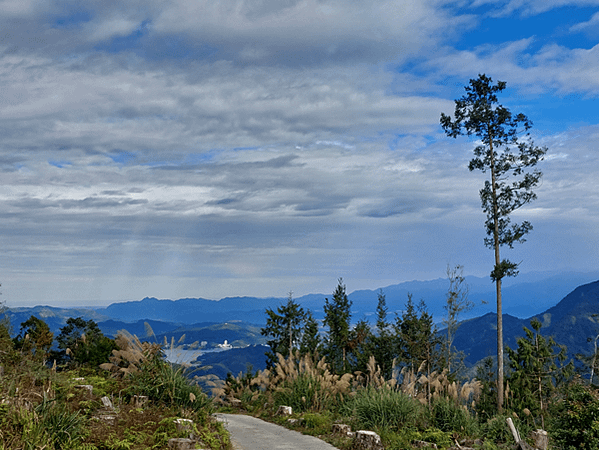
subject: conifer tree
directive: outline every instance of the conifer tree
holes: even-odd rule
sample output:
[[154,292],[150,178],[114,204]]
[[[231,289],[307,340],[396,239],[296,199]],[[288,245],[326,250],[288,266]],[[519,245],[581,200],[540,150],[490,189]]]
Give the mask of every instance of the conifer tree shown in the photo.
[[392,375],[394,355],[393,342],[393,335],[391,329],[391,325],[388,321],[388,308],[386,302],[386,297],[382,290],[379,290],[377,297],[377,319],[374,333],[372,337],[372,353],[381,370],[382,375],[386,380],[390,379]]
[[476,136],[480,144],[474,148],[474,157],[469,164],[469,171],[480,170],[490,176],[480,191],[481,205],[487,217],[485,224],[487,236],[484,241],[486,246],[494,250],[495,262],[491,275],[492,280],[496,285],[497,309],[498,410],[502,411],[504,383],[502,303],[501,283],[504,277],[517,275],[518,264],[500,258],[500,247],[506,245],[512,248],[514,243],[525,241],[524,237],[533,229],[529,221],[524,221],[520,224],[511,224],[510,214],[536,198],[533,188],[538,186],[542,173],[533,167],[542,160],[547,150],[534,145],[529,133],[533,123],[523,114],[513,115],[510,110],[498,104],[497,94],[506,89],[506,83],[502,81],[492,84],[492,79],[483,74],[476,79],[471,79],[469,85],[465,87],[466,95],[455,101],[454,119],[442,113],[440,120],[442,126],[448,136],[455,138],[462,135]]
[[324,324],[328,329],[325,342],[325,352],[329,363],[334,373],[342,373],[347,372],[349,368],[347,360],[347,354],[349,345],[351,313],[351,302],[348,298],[342,278],[339,278],[337,287],[331,300],[325,299],[324,311],[325,313]]
[[293,298],[291,291],[288,297],[287,303],[278,307],[276,312],[269,308],[266,310],[267,318],[266,326],[260,330],[262,335],[273,337],[267,343],[271,350],[266,352],[268,368],[274,367],[278,360],[277,353],[287,358],[300,342],[302,337],[303,326],[306,314],[304,310]]
[[425,360],[427,363],[427,371],[430,372],[438,359],[435,353],[438,346],[439,342],[433,322],[433,317],[427,310],[425,302],[421,300],[416,308],[414,304],[412,294],[408,294],[408,299],[406,304],[406,308],[401,316],[397,316],[394,326],[397,341],[397,345],[396,349],[398,357],[402,364],[407,365],[414,373]]
[[373,353],[373,335],[367,320],[360,320],[353,329],[350,330],[348,346],[348,359],[349,361],[348,366],[352,368],[352,371],[359,371],[363,373],[367,372],[367,365],[370,357]]
[[322,347],[318,323],[310,310],[308,310],[306,316],[304,328],[300,344],[300,352],[302,355],[309,354],[313,356],[318,355],[322,350],[321,345]]
[[573,363],[563,366],[566,359],[566,347],[556,343],[553,338],[546,338],[540,334],[541,322],[535,318],[531,320],[532,330],[524,327],[525,336],[517,339],[518,348],[514,350],[507,348],[511,371],[508,380],[511,392],[510,405],[518,414],[526,408],[532,416],[541,418],[541,425],[544,429],[544,418],[546,414],[549,399],[555,391],[558,384],[570,377],[573,371]]

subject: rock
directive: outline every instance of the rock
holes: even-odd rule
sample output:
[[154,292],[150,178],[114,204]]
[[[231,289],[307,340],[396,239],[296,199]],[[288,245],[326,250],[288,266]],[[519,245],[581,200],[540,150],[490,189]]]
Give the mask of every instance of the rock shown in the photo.
[[280,415],[287,416],[292,415],[292,407],[288,406],[279,406],[278,411],[277,409],[276,415]]
[[168,440],[168,450],[195,450],[195,441],[191,439],[183,438],[173,438]]
[[82,389],[84,389],[88,391],[90,396],[92,395],[93,390],[93,386],[91,385],[76,385],[75,388]]
[[534,447],[539,450],[547,450],[548,446],[548,433],[544,430],[538,429],[530,433],[531,438],[533,442]]
[[419,448],[431,448],[436,449],[438,448],[436,444],[424,441],[418,440],[416,440],[412,443],[414,447]]
[[372,431],[359,430],[361,431],[356,431],[352,447],[355,450],[384,450],[381,440],[379,435]]
[[193,421],[189,419],[176,419],[175,422],[177,430],[177,431],[187,433],[189,439],[193,439],[195,438],[194,434]]
[[109,425],[113,426],[116,425],[116,416],[112,415],[100,415],[96,417],[98,418],[98,420],[105,422]]
[[351,430],[351,428],[349,425],[336,423],[332,425],[332,430],[333,434],[337,434],[345,436],[352,437],[354,436],[354,434]]
[[148,398],[147,396],[134,395],[133,400],[135,409],[136,408],[142,408],[147,404],[149,399]]
[[105,396],[101,398],[101,401],[104,407],[107,409],[113,410],[114,408],[112,403],[109,397]]

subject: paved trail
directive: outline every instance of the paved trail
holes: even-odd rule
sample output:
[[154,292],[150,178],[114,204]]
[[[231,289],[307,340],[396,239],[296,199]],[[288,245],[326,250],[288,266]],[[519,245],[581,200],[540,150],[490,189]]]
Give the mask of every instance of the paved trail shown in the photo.
[[250,416],[229,414],[215,414],[218,420],[224,422],[226,428],[229,432],[235,450],[289,450],[293,449],[312,450],[337,450],[333,446],[315,437],[303,435],[301,433],[287,429],[278,425],[272,424]]

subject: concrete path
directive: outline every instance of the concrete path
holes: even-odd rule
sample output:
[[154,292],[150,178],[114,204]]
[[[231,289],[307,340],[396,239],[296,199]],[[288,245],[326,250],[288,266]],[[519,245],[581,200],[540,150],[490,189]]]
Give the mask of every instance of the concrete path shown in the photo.
[[315,437],[303,435],[301,433],[287,429],[278,425],[272,424],[250,416],[229,414],[215,414],[218,420],[224,422],[226,428],[230,434],[234,450],[289,450],[293,449],[312,450],[335,450],[336,448],[329,444]]

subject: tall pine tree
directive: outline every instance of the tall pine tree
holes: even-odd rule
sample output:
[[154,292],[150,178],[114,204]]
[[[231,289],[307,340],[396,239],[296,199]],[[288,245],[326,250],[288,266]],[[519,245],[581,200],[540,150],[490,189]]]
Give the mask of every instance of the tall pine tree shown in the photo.
[[512,248],[514,243],[525,241],[524,237],[533,227],[527,220],[519,224],[511,223],[510,216],[513,212],[536,198],[533,188],[539,183],[542,173],[533,167],[543,159],[547,149],[535,146],[529,134],[532,123],[524,114],[513,115],[510,110],[498,104],[497,94],[506,89],[506,83],[502,81],[492,85],[492,79],[483,74],[476,79],[471,79],[462,98],[455,100],[454,119],[442,113],[440,120],[442,126],[448,136],[455,138],[462,135],[476,136],[479,143],[474,150],[474,157],[469,164],[469,171],[479,170],[490,175],[480,192],[481,206],[487,217],[485,224],[488,237],[484,240],[486,246],[494,250],[495,265],[491,273],[492,280],[496,285],[497,311],[498,410],[502,411],[504,383],[502,303],[502,279],[507,276],[515,276],[518,272],[518,264],[500,258],[500,247],[506,245]]

